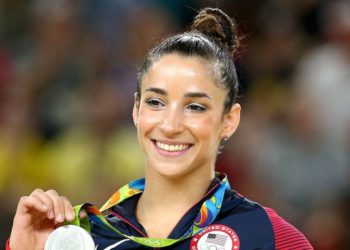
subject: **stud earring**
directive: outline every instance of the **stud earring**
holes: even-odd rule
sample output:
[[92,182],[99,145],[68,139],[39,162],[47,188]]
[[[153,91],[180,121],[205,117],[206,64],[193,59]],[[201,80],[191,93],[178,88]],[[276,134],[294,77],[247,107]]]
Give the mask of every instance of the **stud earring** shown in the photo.
[[223,139],[224,142],[228,141],[229,139],[230,138],[225,136]]

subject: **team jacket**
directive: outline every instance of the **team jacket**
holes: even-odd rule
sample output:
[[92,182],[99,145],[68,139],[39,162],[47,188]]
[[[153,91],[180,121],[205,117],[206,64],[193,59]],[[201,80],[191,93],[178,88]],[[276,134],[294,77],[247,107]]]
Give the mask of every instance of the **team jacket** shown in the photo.
[[[311,245],[302,233],[279,216],[272,209],[263,207],[255,202],[251,201],[232,190],[226,190],[221,209],[218,215],[211,225],[198,234],[177,243],[172,246],[161,248],[165,250],[201,250],[205,249],[212,250],[239,250],[251,250],[296,249],[313,249]],[[147,237],[146,232],[135,216],[135,211],[137,202],[141,194],[134,196],[111,208],[105,217],[114,227],[124,234],[142,237]],[[96,249],[100,250],[104,249],[109,250],[113,249],[118,250],[153,249],[153,248],[143,246],[123,237],[108,229],[92,222],[91,225],[91,234],[95,242]],[[171,232],[168,238],[180,238],[192,224],[199,211],[202,201],[192,207],[182,218]],[[218,185],[219,180],[214,179],[211,187]],[[213,188],[203,198],[203,200],[212,194]],[[6,249],[10,250],[8,243]]]

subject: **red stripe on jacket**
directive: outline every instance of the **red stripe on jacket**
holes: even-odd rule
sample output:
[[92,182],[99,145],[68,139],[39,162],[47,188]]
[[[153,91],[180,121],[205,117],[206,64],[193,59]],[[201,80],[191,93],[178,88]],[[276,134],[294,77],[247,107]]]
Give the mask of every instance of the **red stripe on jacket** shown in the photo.
[[304,235],[293,226],[287,222],[282,218],[273,210],[265,207],[265,211],[266,211],[269,217],[272,224],[275,238],[275,249],[295,249],[312,250],[314,249]]

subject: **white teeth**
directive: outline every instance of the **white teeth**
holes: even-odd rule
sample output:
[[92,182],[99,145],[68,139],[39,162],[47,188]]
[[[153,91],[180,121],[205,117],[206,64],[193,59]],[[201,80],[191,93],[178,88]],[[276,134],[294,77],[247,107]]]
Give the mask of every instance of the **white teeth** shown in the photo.
[[179,151],[183,151],[187,149],[190,146],[188,145],[182,144],[170,145],[163,143],[157,141],[156,143],[157,147],[163,150],[171,152]]

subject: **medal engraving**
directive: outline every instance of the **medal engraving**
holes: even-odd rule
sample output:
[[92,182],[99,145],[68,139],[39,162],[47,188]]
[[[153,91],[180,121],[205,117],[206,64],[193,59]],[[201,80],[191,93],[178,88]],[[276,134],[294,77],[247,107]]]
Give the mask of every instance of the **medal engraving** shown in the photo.
[[95,246],[92,237],[83,229],[77,226],[73,225],[67,225],[58,228],[51,233],[46,242],[44,250],[94,250]]

